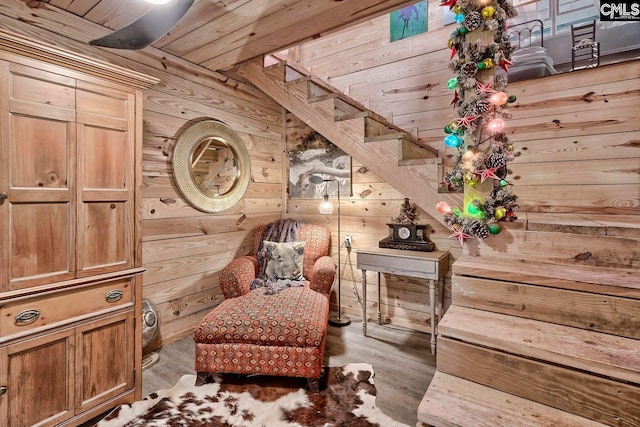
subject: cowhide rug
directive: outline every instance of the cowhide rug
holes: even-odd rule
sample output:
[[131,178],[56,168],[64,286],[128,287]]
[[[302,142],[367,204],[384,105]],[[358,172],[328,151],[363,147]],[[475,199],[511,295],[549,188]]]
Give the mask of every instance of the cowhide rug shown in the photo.
[[227,374],[215,376],[215,382],[196,387],[194,375],[184,375],[173,388],[152,393],[143,400],[117,408],[96,425],[100,427],[135,426],[291,427],[409,427],[393,420],[379,410],[375,405],[376,391],[373,381],[374,372],[371,365],[363,363],[327,368],[321,381],[321,392],[316,395],[308,390],[304,379],[256,376],[248,377]]

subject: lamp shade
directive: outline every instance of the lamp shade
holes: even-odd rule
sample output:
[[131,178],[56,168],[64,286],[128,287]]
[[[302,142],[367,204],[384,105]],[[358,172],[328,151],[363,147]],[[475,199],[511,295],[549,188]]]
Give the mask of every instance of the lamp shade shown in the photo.
[[334,209],[333,203],[329,200],[327,195],[324,195],[324,200],[320,203],[319,208],[319,212],[324,215],[331,214],[333,213],[333,209]]

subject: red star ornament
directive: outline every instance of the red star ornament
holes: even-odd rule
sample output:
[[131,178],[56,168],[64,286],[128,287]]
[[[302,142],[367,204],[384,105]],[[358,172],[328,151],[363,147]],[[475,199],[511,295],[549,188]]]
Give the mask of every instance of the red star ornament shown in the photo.
[[451,105],[455,106],[453,107],[455,108],[460,98],[459,97],[459,92],[457,91],[455,91],[453,100],[452,101],[450,104]]
[[504,59],[499,62],[500,67],[502,67],[504,71],[508,73],[509,72],[508,67],[512,65],[513,65],[511,61]]
[[500,180],[499,179],[501,178],[494,174],[496,173],[497,168],[493,168],[485,169],[476,171],[480,174],[481,179],[481,183],[483,183],[486,179],[491,178]]
[[456,238],[458,239],[461,246],[462,248],[464,245],[464,240],[467,239],[471,238],[471,235],[468,234],[463,231],[463,229],[460,229],[456,227],[452,227],[453,234],[447,237],[449,238]]
[[456,54],[457,53],[457,49],[456,46],[453,46],[451,49],[450,61],[451,60],[452,60]]
[[449,6],[450,11],[456,5],[457,1],[458,0],[446,0],[442,2],[441,2],[440,6]]
[[472,122],[476,120],[479,116],[465,116],[464,118],[460,118],[456,119],[458,125],[463,126],[469,128]]
[[492,89],[491,86],[493,82],[490,80],[484,83],[480,82],[477,83],[478,93],[486,93],[484,94],[496,93],[496,90]]

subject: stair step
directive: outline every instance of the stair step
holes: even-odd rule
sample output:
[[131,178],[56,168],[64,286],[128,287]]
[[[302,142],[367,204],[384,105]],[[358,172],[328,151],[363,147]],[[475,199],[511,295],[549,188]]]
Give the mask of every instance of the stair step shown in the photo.
[[582,290],[576,283],[577,290],[560,289],[553,286],[544,286],[466,276],[453,275],[452,282],[452,300],[454,305],[461,306],[562,325],[624,337],[640,339],[640,333],[638,311],[639,303],[638,299],[595,293],[591,292],[590,285],[586,284]]
[[401,132],[389,132],[388,134],[370,135],[366,136],[364,142],[368,143],[377,142],[381,142],[393,140],[399,141],[405,135]]
[[640,386],[579,370],[540,361],[449,338],[441,335],[437,342],[437,368],[442,372],[471,381],[545,405],[613,426],[640,426],[640,412],[637,407],[640,400]]
[[604,427],[604,424],[525,399],[438,371],[436,371],[429,387],[419,406],[417,417],[420,422],[437,427],[590,427]]
[[456,339],[551,363],[598,374],[619,380],[640,384],[640,341],[581,329],[464,307],[453,305],[437,326],[439,335]]
[[514,282],[521,282],[552,287],[600,293],[606,295],[617,295],[640,299],[640,271],[634,268],[622,269],[611,269],[601,266],[554,264],[535,261],[494,258],[488,263],[486,257],[464,256],[457,259],[452,268],[453,274]]

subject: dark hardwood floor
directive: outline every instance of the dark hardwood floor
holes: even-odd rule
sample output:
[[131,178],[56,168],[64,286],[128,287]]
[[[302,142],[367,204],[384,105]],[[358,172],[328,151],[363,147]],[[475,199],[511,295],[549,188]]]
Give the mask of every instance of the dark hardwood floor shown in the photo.
[[[329,326],[328,339],[325,355],[325,366],[339,366],[349,363],[369,363],[373,366],[375,374],[374,379],[378,393],[376,402],[379,408],[395,420],[411,426],[416,426],[418,406],[435,372],[435,356],[431,355],[428,334],[408,330],[390,325],[379,325],[370,321],[366,338],[362,333],[361,319],[353,317],[351,325],[341,328]],[[160,389],[169,388],[184,374],[195,374],[193,367],[194,342],[191,336],[187,336],[158,350],[159,362],[143,371],[143,396]]]

